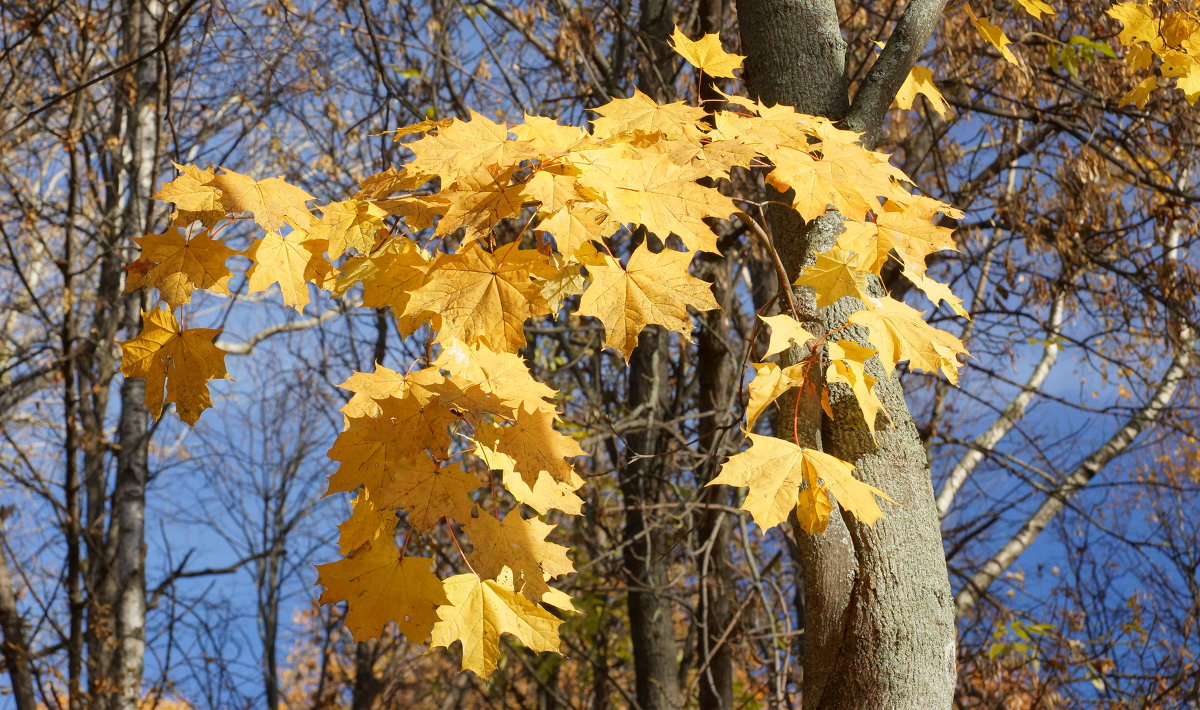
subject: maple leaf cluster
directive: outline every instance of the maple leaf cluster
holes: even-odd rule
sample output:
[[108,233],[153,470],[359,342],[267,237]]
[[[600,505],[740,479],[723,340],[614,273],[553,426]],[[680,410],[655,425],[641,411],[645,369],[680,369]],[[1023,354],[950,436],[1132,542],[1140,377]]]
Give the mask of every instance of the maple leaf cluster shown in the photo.
[[[125,376],[147,378],[147,403],[157,417],[167,402],[190,424],[211,404],[207,382],[227,375],[211,329],[182,329],[175,315],[198,288],[229,295],[231,249],[219,237],[231,221],[252,219],[264,233],[240,254],[252,263],[243,275],[250,293],[277,288],[284,303],[302,312],[317,291],[361,291],[364,307],[390,309],[402,335],[427,338],[429,357],[401,373],[383,366],[348,377],[343,429],[327,455],[337,464],[327,493],[356,492],[352,515],[340,527],[340,560],[319,566],[324,602],[347,602],[346,623],[358,640],[376,637],[392,621],[413,643],[462,644],[462,666],[486,677],[496,666],[505,632],[535,651],[557,651],[560,614],[572,610],[571,599],[549,584],[574,570],[566,548],[546,539],[555,527],[538,518],[553,510],[580,515],[582,482],[572,461],[584,454],[576,438],[562,431],[555,390],[535,380],[519,354],[530,319],[599,319],[608,346],[628,358],[643,328],[656,324],[690,339],[693,311],[718,309],[709,285],[688,271],[695,252],[718,253],[714,224],[727,219],[752,220],[721,188],[735,171],[758,170],[805,221],[838,211],[845,231],[794,283],[812,290],[820,307],[849,297],[862,306],[849,320],[868,334],[868,343],[804,329],[795,310],[762,318],[772,331],[764,360],[792,347],[799,363],[753,362],[746,430],[775,399],[793,388],[843,387],[857,399],[873,433],[884,410],[867,365],[874,357],[888,376],[900,362],[955,379],[964,347],[956,338],[925,323],[920,311],[881,293],[877,276],[892,258],[917,288],[965,316],[959,299],[925,273],[928,254],[953,247],[950,228],[938,224],[940,216],[962,216],[947,205],[913,193],[887,156],[861,148],[856,135],[819,118],[729,94],[726,109],[712,112],[681,102],[662,104],[637,91],[596,109],[591,131],[535,116],[510,126],[472,112],[468,120],[428,121],[394,132],[413,156],[404,165],[364,178],[353,196],[311,209],[312,195],[281,180],[187,166],[155,196],[176,206],[170,230],[140,238],[141,257],[129,267],[128,289],[154,287],[167,308],[145,313],[146,330],[123,346]],[[819,533],[839,504],[869,525],[882,516],[883,491],[855,480],[853,464],[782,438],[751,434],[752,448],[729,459],[713,483],[749,487],[743,508],[766,530],[794,511],[806,530]],[[723,51],[714,34],[693,42],[677,32],[673,43],[686,61],[715,76],[733,76],[742,58]],[[463,569],[442,580],[432,559],[408,554],[416,539],[452,541]]]
[[[1156,16],[1154,10],[1148,5],[1136,2],[1122,2],[1114,6],[1105,13],[1120,22],[1123,28],[1118,36],[1119,42],[1127,48],[1125,59],[1126,65],[1131,72],[1144,76],[1135,87],[1119,100],[1119,105],[1135,104],[1140,108],[1145,107],[1151,93],[1163,84],[1164,79],[1175,78],[1175,87],[1183,92],[1187,101],[1195,104],[1200,98],[1200,14],[1194,11],[1179,11]],[[1149,72],[1157,57],[1156,72]]]

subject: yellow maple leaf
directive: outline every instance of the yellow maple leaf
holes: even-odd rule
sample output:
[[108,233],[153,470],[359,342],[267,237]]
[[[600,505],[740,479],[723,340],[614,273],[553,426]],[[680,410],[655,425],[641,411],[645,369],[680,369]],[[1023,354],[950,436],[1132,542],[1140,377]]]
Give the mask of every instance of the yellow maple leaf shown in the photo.
[[811,534],[823,532],[833,509],[828,500],[831,493],[840,505],[865,524],[871,525],[884,514],[873,496],[891,500],[883,491],[855,479],[852,465],[822,452],[801,447],[781,439],[749,433],[751,448],[727,459],[719,475],[706,485],[722,484],[750,488],[741,508],[750,513],[755,522],[764,532],[787,519],[788,514],[794,509],[804,529]]
[[723,50],[718,34],[707,34],[695,41],[688,39],[677,25],[671,37],[671,45],[680,56],[704,73],[714,77],[734,78],[733,71],[741,68],[745,56],[727,53]]
[[829,306],[843,297],[850,297],[862,300],[866,298],[868,285],[867,276],[870,272],[869,259],[850,251],[835,248],[828,251],[818,254],[815,263],[805,268],[793,284],[812,288],[816,295],[816,303],[819,308]]
[[553,399],[556,394],[555,390],[533,378],[524,360],[519,355],[494,350],[481,343],[469,345],[455,339],[447,339],[442,342],[442,351],[433,363],[434,367],[443,369],[464,387],[475,386],[515,410],[541,411],[552,415],[555,410],[554,405],[547,400]]
[[599,137],[609,137],[628,132],[661,133],[664,138],[671,140],[687,136],[698,141],[703,134],[699,126],[706,114],[703,109],[687,105],[682,101],[660,105],[650,97],[635,88],[632,97],[613,100],[606,104],[591,110],[601,117],[592,121],[595,135]]
[[406,145],[415,156],[405,167],[409,174],[428,177],[441,177],[444,183],[449,184],[468,176],[483,167],[514,168],[524,159],[534,157],[535,153],[526,141],[509,139],[508,128],[470,110],[470,120],[464,122],[456,119],[449,125]]
[[845,340],[828,343],[827,350],[830,362],[826,370],[826,382],[846,384],[857,401],[873,438],[876,431],[876,421],[878,413],[882,411],[886,414],[886,409],[874,390],[876,379],[865,372],[865,360],[876,353],[873,349]]
[[339,552],[344,555],[351,553],[364,545],[380,539],[389,540],[393,539],[397,522],[395,510],[378,508],[371,499],[368,489],[362,488],[357,496],[352,502],[352,514],[348,519],[339,525]]
[[556,419],[553,413],[543,409],[533,410],[522,408],[510,425],[484,423],[477,427],[474,439],[476,444],[475,452],[489,468],[519,475],[530,488],[534,487],[543,472],[559,482],[572,482],[575,474],[573,465],[566,460],[586,455],[575,439],[560,432],[554,426]]
[[313,218],[306,205],[307,201],[315,199],[312,195],[278,177],[271,177],[260,180],[226,169],[223,173],[213,176],[211,184],[221,190],[221,201],[225,211],[231,213],[247,211],[251,213],[258,224],[267,232],[281,229],[287,222],[306,229]]
[[1043,0],[1016,0],[1017,3],[1028,13],[1036,19],[1040,19],[1043,14],[1053,15],[1056,14],[1052,6]]
[[1124,45],[1131,46],[1135,44],[1144,43],[1151,45],[1156,50],[1164,45],[1161,35],[1161,22],[1153,16],[1153,12],[1149,6],[1136,2],[1122,2],[1114,5],[1104,13],[1121,22],[1123,27],[1118,36],[1118,40]]
[[517,242],[513,242],[488,253],[475,242],[459,253],[439,255],[429,268],[427,280],[412,293],[403,314],[431,318],[440,338],[456,338],[470,344],[483,343],[496,350],[515,352],[525,345],[523,325],[529,318],[550,313],[548,304],[540,292],[542,286],[533,280],[535,275],[547,275],[550,270],[546,256],[533,249],[520,250]]
[[450,441],[449,427],[458,421],[458,417],[433,397],[423,402],[416,395],[402,398],[390,397],[378,401],[379,414],[375,416],[347,417],[347,428],[338,435],[327,456],[340,464],[336,472],[330,476],[326,495],[354,490],[362,484],[377,491],[394,470],[426,457],[425,449],[444,452]]
[[428,177],[418,175],[392,166],[385,170],[371,175],[359,180],[360,189],[352,198],[356,200],[376,200],[390,196],[403,191],[414,189],[428,181]]
[[513,217],[520,212],[524,199],[525,183],[511,183],[513,170],[494,171],[482,168],[460,177],[451,185],[443,188],[438,196],[446,201],[445,212],[438,224],[435,236],[448,235],[461,228],[465,229],[461,245],[466,245],[489,234],[493,226],[502,219]]
[[269,232],[261,239],[255,241],[244,253],[255,263],[246,272],[249,293],[266,292],[273,284],[278,284],[284,303],[301,312],[310,303],[309,280],[324,286],[332,272],[329,264],[322,255],[326,244],[324,240],[311,239],[307,233],[294,227],[285,237],[277,232]]
[[214,340],[221,331],[217,329],[181,329],[171,310],[156,309],[143,312],[143,330],[136,338],[119,343],[122,349],[121,372],[126,378],[145,378],[145,406],[155,418],[160,418],[164,404],[174,403],[180,420],[194,425],[203,410],[212,407],[207,384],[211,379],[228,378],[224,363],[225,351],[215,345]]
[[158,192],[152,195],[152,199],[175,204],[178,212],[175,222],[181,225],[189,224],[194,221],[200,221],[210,228],[225,217],[225,210],[221,202],[221,192],[212,184],[215,174],[211,167],[203,170],[190,165],[173,164],[181,174],[171,181],[162,184]]
[[425,643],[437,618],[437,607],[448,602],[441,580],[430,571],[431,558],[402,557],[391,539],[381,538],[359,548],[344,559],[316,566],[319,576],[317,582],[325,587],[319,603],[347,602],[345,622],[356,640],[360,642],[379,637],[389,621],[394,621],[410,643]]
[[585,249],[589,244],[615,232],[621,226],[611,220],[606,212],[592,205],[576,203],[556,212],[543,220],[537,225],[537,229],[545,231],[553,237],[559,253],[569,260],[575,260],[580,254],[594,253],[595,248]]
[[1149,100],[1151,93],[1158,88],[1158,81],[1156,76],[1150,75],[1140,82],[1132,89],[1121,97],[1118,102],[1118,106],[1123,106],[1131,104],[1135,105],[1140,109],[1145,107]]
[[896,94],[895,101],[898,107],[905,110],[911,110],[917,95],[924,95],[931,106],[943,119],[947,116],[949,105],[933,82],[933,71],[923,66],[914,66]]
[[129,292],[148,286],[158,289],[164,301],[173,309],[189,302],[194,289],[208,289],[220,294],[229,295],[228,284],[231,273],[225,264],[226,259],[238,253],[217,240],[212,239],[208,230],[187,238],[181,230],[172,229],[162,234],[150,234],[133,239],[141,248],[139,259],[129,266],[125,290]]
[[956,314],[969,320],[970,316],[963,304],[963,300],[955,295],[947,285],[936,281],[920,273],[913,273],[906,268],[903,272],[905,276],[933,302],[935,307],[944,301]]
[[371,308],[390,308],[397,319],[399,329],[402,335],[411,335],[420,323],[420,318],[403,316],[412,292],[425,283],[430,265],[430,259],[413,240],[403,237],[391,237],[370,253],[348,259],[338,272],[334,295],[343,296],[354,283],[362,283],[362,305]]
[[1184,92],[1186,100],[1194,104],[1200,96],[1200,60],[1180,51],[1166,50],[1161,54],[1163,62],[1161,69],[1162,76],[1176,78],[1176,87]]
[[[587,284],[587,280],[583,273],[581,264],[568,262],[562,268],[544,280],[541,293],[546,299],[551,313],[558,314],[566,300],[571,297],[581,295]],[[594,258],[589,256],[583,258]]]
[[338,259],[350,246],[360,254],[367,254],[375,243],[375,234],[383,225],[383,220],[388,214],[384,209],[372,203],[352,199],[344,201],[337,201],[319,207],[323,216],[311,224],[309,230],[309,238],[316,240],[325,240],[328,244],[329,259]]
[[431,647],[448,647],[458,640],[462,647],[462,668],[483,677],[489,676],[496,667],[500,652],[499,640],[502,634],[511,634],[529,649],[538,652],[557,652],[560,642],[558,631],[562,621],[539,605],[514,591],[510,573],[493,580],[486,580],[475,574],[463,574],[445,579],[444,587],[449,603],[436,609],[439,620],[433,625]]
[[352,398],[340,409],[346,417],[379,417],[384,412],[378,402],[391,398],[405,398],[411,395],[423,404],[427,403],[434,397],[427,388],[442,382],[444,378],[436,368],[425,368],[409,373],[401,373],[381,365],[376,365],[376,369],[371,373],[355,372],[345,381],[338,386],[353,393]]
[[792,316],[785,314],[771,316],[758,316],[761,320],[769,325],[771,329],[770,340],[764,358],[782,352],[793,346],[803,346],[817,337],[805,329]]
[[[549,474],[544,472],[538,475],[536,482],[532,485],[528,483],[523,475],[512,470],[502,469],[501,485],[520,503],[528,506],[541,514],[545,514],[552,509],[560,510],[571,515],[579,515],[582,511],[583,501],[575,492],[584,484],[584,480],[572,470],[564,480],[557,480]],[[487,455],[481,455],[486,461]]]
[[515,508],[507,514],[502,521],[485,512],[461,521],[474,549],[467,556],[474,571],[484,578],[497,578],[506,568],[511,570],[514,590],[531,599],[539,602],[550,589],[545,580],[573,572],[574,568],[564,546],[549,542],[545,538],[557,526],[544,523],[537,519],[524,519]]
[[639,224],[664,239],[671,234],[677,235],[688,249],[717,253],[716,236],[703,219],[726,219],[737,210],[731,199],[711,188],[700,185],[696,180],[708,176],[705,170],[693,166],[676,164],[668,155],[660,153],[633,153],[616,163],[591,169],[584,166],[580,180],[603,196],[602,203],[615,222]]
[[868,309],[851,314],[847,320],[852,324],[864,326],[870,331],[869,342],[878,350],[880,362],[889,377],[898,362],[908,360],[912,369],[930,372],[941,370],[950,382],[957,384],[958,372],[961,364],[956,356],[968,353],[961,341],[951,334],[933,327],[924,321],[922,312],[889,297],[881,298],[878,305],[870,304]]
[[658,253],[651,252],[643,243],[635,249],[625,269],[609,255],[600,255],[599,259],[586,265],[593,282],[582,295],[577,314],[599,318],[604,325],[606,333],[606,344],[628,357],[637,343],[638,334],[648,325],[655,324],[678,331],[689,341],[692,324],[686,306],[702,311],[720,308],[711,293],[711,284],[689,275],[688,266],[692,258],[691,253],[665,249]]
[[481,486],[479,479],[465,471],[457,464],[440,465],[426,456],[410,460],[395,462],[370,490],[374,503],[382,508],[405,510],[409,524],[419,532],[428,532],[444,518],[462,521],[471,518],[472,503],[468,494]]
[[775,167],[766,177],[768,183],[782,192],[794,189],[793,208],[808,221],[824,214],[830,205],[852,220],[862,220],[868,212],[879,210],[880,196],[890,196],[899,189],[895,181],[903,175],[893,167],[879,160],[876,154],[852,143],[857,136],[849,132],[818,126],[818,132],[822,139],[820,160],[794,147],[784,147],[766,152]]
[[880,273],[890,251],[894,249],[909,272],[924,276],[927,256],[938,251],[955,249],[952,229],[936,225],[919,209],[913,209],[889,201],[873,222],[849,221],[845,222],[845,231],[837,237],[838,247],[858,254],[864,259],[863,266],[876,274]]
[[774,363],[753,363],[756,373],[748,386],[749,398],[746,413],[746,428],[751,429],[764,410],[780,396],[792,388],[802,386],[806,380],[807,363],[798,363],[782,369]]
[[1019,66],[1019,59],[1007,48],[1012,42],[999,27],[991,23],[988,17],[977,17],[968,9],[974,26],[981,36],[990,44],[999,51],[1002,57],[1011,64]]
[[580,127],[561,124],[553,118],[525,115],[522,122],[511,128],[511,132],[518,139],[526,142],[541,155],[543,160],[547,157],[567,152],[576,147],[588,138],[587,132]]

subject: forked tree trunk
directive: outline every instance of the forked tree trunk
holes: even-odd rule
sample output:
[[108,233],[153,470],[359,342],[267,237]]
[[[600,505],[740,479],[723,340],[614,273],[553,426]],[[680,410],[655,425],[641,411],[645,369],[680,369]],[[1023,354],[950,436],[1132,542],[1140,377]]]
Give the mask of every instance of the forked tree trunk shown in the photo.
[[[955,631],[952,601],[928,463],[897,378],[886,378],[874,359],[869,370],[879,381],[876,391],[890,415],[890,424],[880,427],[874,443],[853,397],[834,389],[832,400],[835,418],[828,421],[811,402],[802,402],[797,434],[805,445],[819,444],[825,451],[856,464],[856,477],[889,493],[899,505],[886,505],[887,517],[868,527],[848,516],[832,521],[825,536],[798,535],[804,566],[805,623],[804,706],[810,710],[858,710],[904,708],[950,708],[955,684]],[[892,36],[904,39],[878,60],[852,105],[846,91],[844,42],[833,0],[738,0],[738,11],[750,90],[768,104],[789,104],[804,112],[845,121],[873,141],[880,132],[883,113],[929,37],[945,2],[912,0]],[[842,227],[833,213],[806,225],[777,211],[769,216],[777,248],[792,276],[830,246]],[[845,299],[824,310],[798,299],[819,333],[839,326],[862,304]],[[852,327],[841,336],[864,341],[865,331]]]

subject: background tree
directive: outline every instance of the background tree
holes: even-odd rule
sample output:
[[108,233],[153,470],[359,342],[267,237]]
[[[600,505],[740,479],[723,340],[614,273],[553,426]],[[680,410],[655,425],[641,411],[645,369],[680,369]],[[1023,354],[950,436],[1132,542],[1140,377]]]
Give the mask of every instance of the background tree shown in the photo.
[[[925,98],[888,114],[880,138],[924,190],[968,211],[959,225],[960,255],[931,261],[966,298],[974,319],[964,332],[973,356],[958,390],[903,372],[917,427],[930,454],[960,617],[960,704],[992,706],[1018,683],[1030,704],[1101,698],[1114,705],[1170,705],[1194,693],[1185,665],[1164,664],[1190,648],[1186,538],[1155,522],[1191,499],[1194,480],[1157,474],[1147,454],[1185,450],[1193,397],[1187,331],[1194,308],[1193,277],[1195,116],[1161,52],[1179,46],[1186,8],[1157,2],[1151,17],[1173,19],[1145,67],[1104,1],[1036,17],[1013,5],[971,4],[1013,40],[1013,66],[980,38],[969,13],[954,5],[939,20],[921,58],[951,108],[945,117]],[[173,102],[158,120],[182,147],[155,160],[156,179],[170,178],[166,157],[224,163],[234,154],[243,173],[282,174],[325,196],[396,160],[393,142],[364,135],[417,120],[494,107],[515,122],[521,111],[575,118],[610,95],[628,95],[651,44],[638,30],[640,14],[618,6],[458,4],[383,6],[366,3],[311,11],[270,6],[232,18],[187,6],[166,47],[162,92]],[[689,698],[717,685],[713,647],[730,649],[735,702],[793,704],[802,681],[795,655],[826,617],[793,600],[795,568],[785,539],[732,528],[729,563],[706,568],[730,589],[733,625],[707,621],[696,554],[714,550],[704,517],[725,509],[697,490],[721,457],[704,434],[737,421],[703,423],[712,391],[693,374],[701,352],[676,346],[661,390],[668,456],[639,460],[627,434],[638,419],[619,409],[572,411],[572,421],[601,433],[583,443],[596,456],[587,476],[590,517],[562,535],[578,547],[574,591],[591,613],[566,642],[572,657],[553,669],[515,659],[491,688],[456,680],[457,696],[520,705],[533,697],[584,698],[598,707],[637,700],[627,617],[613,607],[631,583],[622,565],[625,505],[606,473],[654,464],[664,499],[639,510],[666,540],[657,568],[669,582],[653,590],[672,614],[678,691]],[[86,420],[63,415],[61,295],[50,254],[61,254],[69,191],[56,191],[41,176],[66,174],[44,146],[62,144],[76,96],[86,97],[77,119],[97,136],[79,161],[77,203],[98,203],[118,185],[89,156],[113,150],[110,103],[129,71],[121,70],[14,127],[44,101],[122,65],[115,31],[84,23],[85,8],[5,8],[5,61],[9,74],[4,126],[10,308],[6,308],[6,482],[30,490],[6,525],[16,613],[27,625],[13,630],[43,701],[67,694],[46,669],[70,668],[69,625],[55,630],[70,575],[45,560],[69,558],[69,526],[37,534],[34,500],[62,500],[67,447],[83,461]],[[271,693],[257,655],[239,651],[228,632],[242,629],[245,649],[263,643],[247,622],[259,612],[187,573],[227,569],[242,553],[179,565],[190,545],[150,486],[151,572],[159,606],[148,611],[151,695],[178,689],[200,706],[225,706]],[[337,304],[255,322],[231,311],[227,347],[253,342],[320,383],[410,355],[384,319],[369,313],[339,320]],[[598,340],[596,331],[542,332],[531,324],[530,341],[554,344],[541,375],[582,401],[615,401],[628,391],[614,364],[584,355]],[[846,46],[843,96],[854,98],[907,5],[838,3],[831,15]],[[743,349],[762,303],[766,253],[753,247],[734,254],[725,292],[745,304],[710,342]],[[340,682],[321,674],[323,692],[384,704],[398,691],[372,691],[366,675],[390,682],[412,649],[356,651]],[[72,310],[86,323],[96,298],[92,237],[113,207],[76,207]],[[223,466],[166,422],[148,465],[166,502],[181,459],[217,472]],[[738,47],[732,14],[713,26],[711,15],[680,7],[672,15],[690,37],[719,25],[728,49]],[[227,78],[268,77],[253,84],[190,76],[228,61]],[[120,409],[103,406],[101,441],[114,441]],[[1036,670],[1012,622],[1035,628]],[[308,329],[258,340],[261,327],[312,323]],[[692,77],[681,73],[664,98],[690,95]],[[405,691],[414,699],[432,697],[416,673]],[[1150,77],[1156,87],[1129,102],[1122,99]],[[304,570],[302,535],[287,563]],[[78,703],[93,672],[83,660]],[[251,370],[232,362],[234,377],[249,383]],[[95,387],[75,387],[81,410]],[[63,76],[28,81],[49,65]],[[738,447],[727,427],[723,454]],[[284,623],[284,645],[301,628]],[[894,295],[905,281],[884,278]],[[1124,621],[1130,636],[1109,635]],[[332,20],[346,32],[322,31]]]

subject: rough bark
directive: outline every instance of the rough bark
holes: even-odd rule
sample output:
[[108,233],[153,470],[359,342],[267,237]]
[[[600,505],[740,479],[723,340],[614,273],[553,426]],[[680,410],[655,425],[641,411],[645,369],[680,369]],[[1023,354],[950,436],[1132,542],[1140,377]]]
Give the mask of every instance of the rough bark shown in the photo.
[[680,707],[677,655],[671,601],[664,593],[669,583],[668,542],[665,528],[658,519],[663,513],[655,504],[662,501],[666,473],[662,459],[653,457],[664,447],[660,430],[667,384],[667,334],[659,327],[644,329],[631,356],[630,368],[629,403],[640,423],[636,432],[628,438],[634,452],[646,457],[635,460],[622,470],[619,480],[626,510],[623,557],[624,569],[629,587],[628,596],[629,617],[638,703],[644,710],[673,710]]
[[[733,665],[731,641],[728,637],[732,620],[734,593],[731,576],[729,515],[716,507],[727,502],[728,491],[721,486],[705,487],[702,501],[710,506],[702,510],[698,530],[700,600],[697,611],[701,626],[697,641],[701,675],[699,681],[699,703],[701,710],[731,710],[733,706]],[[704,313],[704,324],[698,337],[698,394],[700,451],[706,456],[701,478],[706,482],[715,476],[724,457],[738,438],[730,420],[732,416],[731,385],[735,380],[732,364],[736,361],[727,338],[725,308],[732,294],[728,262],[707,263],[706,275],[714,278],[714,292],[723,309]]]
[[[731,579],[730,516],[716,507],[728,501],[729,491],[718,486],[705,488],[702,500],[709,506],[702,510],[698,530],[700,600],[696,612],[702,626],[697,636],[697,657],[700,664],[699,693],[699,710],[733,710],[733,679],[732,628],[735,590]],[[734,369],[735,358],[728,340],[728,313],[733,306],[732,270],[730,261],[705,256],[700,266],[704,279],[713,281],[713,292],[722,309],[703,313],[703,325],[697,339],[698,401],[700,450],[706,461],[698,482],[706,483],[716,475],[725,455],[736,448],[741,439],[735,427],[732,396],[739,382]],[[726,0],[702,0],[698,6],[700,34],[719,33],[727,7]],[[712,113],[722,106],[715,79],[703,74],[700,90],[701,106]]]
[[[805,567],[805,708],[949,708],[955,683],[955,633],[949,585],[929,467],[897,379],[885,379],[877,363],[872,362],[877,392],[889,411],[891,425],[880,428],[876,445],[853,398],[835,388],[832,399],[835,419],[823,422],[819,439],[811,424],[822,416],[812,413],[815,404],[800,402],[799,411],[808,413],[796,426],[802,444],[819,441],[825,451],[856,464],[859,479],[888,491],[897,502],[873,528],[845,518],[846,538],[832,523],[825,537],[798,535]],[[866,131],[871,145],[881,128],[876,124],[928,38],[944,2],[911,2],[893,35],[898,41],[877,75],[873,71],[861,93],[863,104],[851,105],[846,96],[843,42],[833,0],[742,0],[737,3],[751,91],[766,103],[780,103],[837,120],[853,115],[855,130]],[[777,212],[768,215],[777,247],[788,271],[794,273],[830,245],[840,227],[834,214],[806,226]],[[843,325],[848,314],[862,306],[848,298],[818,313],[820,332]],[[804,320],[811,320],[811,304],[801,304]],[[861,340],[866,333],[851,328],[845,335]]]

